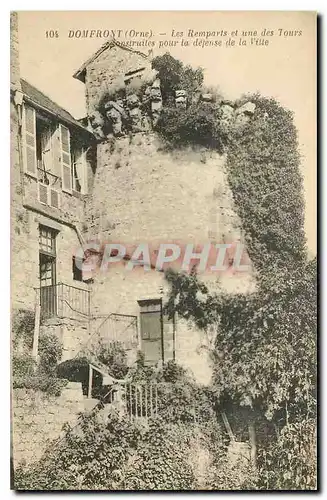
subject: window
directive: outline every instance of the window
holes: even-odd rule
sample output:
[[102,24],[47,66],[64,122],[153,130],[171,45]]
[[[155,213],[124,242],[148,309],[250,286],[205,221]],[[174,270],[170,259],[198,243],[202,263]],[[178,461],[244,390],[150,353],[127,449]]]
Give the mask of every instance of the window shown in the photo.
[[[62,190],[69,193],[72,193],[72,172],[70,142],[70,132],[68,128],[62,124],[58,124],[50,118],[40,113],[36,113],[35,109],[24,103],[23,110],[23,123],[22,127],[23,135],[23,159],[25,172],[34,177],[44,184],[50,185],[49,176],[53,176],[54,179],[61,178]],[[43,188],[41,197],[44,202],[54,198],[54,195]]]
[[72,163],[72,187],[73,191],[83,194],[87,194],[87,165],[86,152],[84,148],[72,140],[71,165]]
[[40,251],[52,256],[56,257],[56,239],[57,231],[54,230],[45,226],[40,225],[39,232],[39,243]]
[[57,232],[54,230],[45,226],[40,225],[39,230],[39,266],[40,288],[40,301],[41,311],[44,317],[51,317],[56,315],[57,311],[56,275],[56,240]]
[[41,171],[52,172],[54,167],[53,163],[52,148],[52,136],[54,132],[55,128],[54,124],[40,117],[36,116],[36,150],[37,166]]
[[83,259],[80,259],[75,256],[73,256],[72,259],[72,264],[73,280],[79,281],[83,281],[83,276],[82,269]]

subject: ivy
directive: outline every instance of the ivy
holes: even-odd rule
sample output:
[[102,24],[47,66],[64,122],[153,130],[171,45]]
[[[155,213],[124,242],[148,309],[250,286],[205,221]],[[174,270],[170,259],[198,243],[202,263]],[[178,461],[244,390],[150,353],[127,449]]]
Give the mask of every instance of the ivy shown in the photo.
[[247,249],[256,271],[263,275],[283,273],[285,269],[304,265],[306,257],[306,243],[304,229],[304,203],[297,135],[292,113],[281,106],[276,100],[263,97],[257,94],[247,96],[243,100],[253,102],[256,106],[255,114],[245,127],[240,129],[234,128],[229,137],[227,151],[227,169],[228,181],[232,192],[236,210],[240,217],[246,238]]

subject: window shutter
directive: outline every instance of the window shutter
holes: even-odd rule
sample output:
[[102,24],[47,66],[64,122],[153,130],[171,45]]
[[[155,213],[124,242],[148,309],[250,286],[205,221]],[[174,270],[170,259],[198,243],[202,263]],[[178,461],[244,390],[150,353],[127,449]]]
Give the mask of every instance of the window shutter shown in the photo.
[[25,172],[36,178],[37,178],[37,169],[36,146],[36,125],[35,110],[25,104],[23,107],[23,160]]
[[62,181],[62,190],[69,193],[72,193],[72,175],[71,166],[70,143],[70,136],[69,129],[61,124],[60,125],[60,131],[61,153],[61,159]]
[[79,182],[81,186],[81,193],[86,195],[87,191],[87,174],[86,167],[87,169],[86,156],[86,150],[83,148],[80,155],[78,155],[78,159],[76,161],[76,171]]
[[60,193],[55,189],[51,187],[49,187],[49,203],[51,207],[60,209]]
[[40,203],[47,205],[48,203],[48,186],[39,182],[38,184],[39,192],[39,199]]

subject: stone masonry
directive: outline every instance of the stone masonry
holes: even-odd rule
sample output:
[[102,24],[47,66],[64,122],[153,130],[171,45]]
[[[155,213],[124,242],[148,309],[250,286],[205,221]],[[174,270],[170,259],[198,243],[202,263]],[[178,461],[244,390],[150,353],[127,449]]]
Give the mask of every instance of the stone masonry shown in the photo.
[[39,460],[51,442],[51,441],[60,437],[63,425],[67,423],[72,426],[76,425],[77,421],[78,413],[84,411],[84,402],[83,398],[82,387],[80,383],[69,382],[62,392],[60,397],[50,397],[44,393],[26,389],[13,389],[13,395],[12,412],[13,452],[14,464],[15,468],[22,461],[28,464]]

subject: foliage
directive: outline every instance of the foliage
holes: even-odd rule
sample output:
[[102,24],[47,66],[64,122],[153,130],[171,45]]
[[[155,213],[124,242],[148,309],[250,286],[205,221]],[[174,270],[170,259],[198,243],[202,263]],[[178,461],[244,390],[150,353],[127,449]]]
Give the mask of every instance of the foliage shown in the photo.
[[[212,354],[215,362],[213,385],[214,395],[221,404],[228,398],[235,403],[247,406],[254,412],[265,417],[284,429],[285,439],[276,440],[272,435],[271,440],[275,456],[271,463],[276,463],[277,457],[294,456],[294,469],[287,478],[293,488],[307,483],[309,475],[313,483],[312,464],[308,475],[301,463],[299,454],[299,443],[288,440],[290,426],[301,426],[309,418],[314,421],[316,406],[316,259],[305,266],[284,273],[283,280],[262,279],[255,293],[230,295],[222,293],[210,294],[203,283],[198,282],[195,275],[188,276],[170,272],[165,274],[171,286],[171,294],[167,306],[168,312],[177,311],[180,316],[188,320],[192,319],[198,327],[205,329],[214,326],[216,330],[215,350]],[[300,446],[306,448],[306,439],[302,433],[300,438]],[[281,489],[286,482],[281,481],[278,485]],[[295,468],[296,460],[301,464]],[[283,474],[290,470],[283,468]],[[263,443],[262,451],[267,447]],[[301,467],[301,474],[296,472]]]
[[[197,325],[206,328],[214,324],[217,330],[216,347],[213,355],[215,360],[214,387],[216,396],[220,398],[227,393],[235,401],[253,408],[260,408],[270,420],[282,410],[284,418],[296,418],[300,415],[311,414],[315,406],[316,364],[315,348],[316,336],[316,276],[314,263],[284,278],[284,282],[268,289],[264,286],[252,294],[209,294],[200,282],[201,299],[196,290],[196,278],[170,272],[166,274],[168,281],[172,284],[170,301],[166,307],[174,307],[179,315],[188,319],[193,318]],[[189,295],[186,289],[189,281]]]
[[39,363],[40,369],[44,372],[48,373],[55,374],[56,367],[62,356],[62,351],[63,347],[57,336],[55,334],[47,332],[40,336],[39,341],[38,353],[39,355]]
[[128,379],[133,383],[155,382],[157,379],[158,370],[154,367],[145,364],[145,357],[143,351],[138,351],[137,354],[136,364],[131,367],[128,373]]
[[304,264],[306,252],[306,246],[304,230],[304,205],[297,136],[292,113],[272,98],[268,99],[257,94],[245,97],[239,104],[249,100],[256,105],[255,115],[244,128],[236,129],[229,135],[227,151],[227,167],[228,181],[232,191],[236,209],[240,217],[246,238],[247,250],[257,272],[265,275],[283,271],[288,268]]
[[16,348],[21,340],[27,349],[32,349],[35,318],[34,311],[26,309],[19,309],[13,312],[12,320],[13,344]]
[[135,414],[136,409],[135,404],[135,399],[139,397],[136,391],[142,391],[144,400],[146,402],[148,414],[150,414],[151,408],[151,400],[154,388],[157,388],[157,408],[158,414],[165,422],[187,422],[191,423],[208,421],[210,419],[215,418],[212,402],[212,395],[209,389],[201,386],[194,381],[183,367],[171,360],[164,364],[163,369],[156,369],[151,366],[144,366],[144,354],[140,354],[138,359],[137,366],[129,371],[128,378],[133,385],[130,389],[131,393],[131,398],[127,398],[127,406],[128,412]]
[[41,371],[36,371],[33,375],[29,375],[21,377],[17,376],[13,378],[13,389],[20,388],[31,389],[35,391],[40,391],[52,396],[60,396],[62,390],[66,385],[68,381],[64,379],[59,379],[49,375]]
[[57,443],[52,443],[44,457],[38,462],[28,467],[19,467],[15,472],[15,490],[74,490],[103,489],[107,490],[146,489],[188,489],[192,487],[193,479],[191,468],[186,459],[187,444],[183,438],[183,430],[167,428],[166,424],[160,421],[150,422],[149,427],[137,422],[132,423],[126,419],[120,419],[113,412],[105,423],[95,416],[84,416],[78,429],[67,428],[65,439]]
[[315,490],[317,487],[316,479],[317,475],[316,458],[317,451],[316,434],[316,419],[304,419],[304,420],[284,426],[279,435],[277,441],[272,441],[266,449],[262,449],[259,455],[259,470],[261,489],[274,490],[278,489],[289,490]]
[[220,123],[217,117],[217,110],[215,104],[201,103],[195,103],[183,110],[179,109],[173,106],[168,107],[164,107],[157,124],[156,129],[163,139],[173,148],[180,148],[186,145],[198,145],[217,150],[222,153],[225,136],[220,127]]
[[36,363],[32,356],[27,354],[16,354],[14,353],[12,357],[12,369],[13,377],[21,377],[33,375],[36,367]]
[[[205,103],[199,102],[200,95],[203,90],[203,72],[202,68],[193,69],[190,65],[185,65],[167,53],[163,55],[156,57],[152,62],[153,67],[158,71],[158,77],[160,81],[163,104],[163,108],[160,117],[156,126],[156,130],[169,146],[173,148],[179,148],[189,145],[199,145],[210,148],[214,148],[221,151],[226,138],[221,129],[219,118],[219,112],[216,103]],[[183,110],[175,107],[175,90],[185,90],[187,98],[187,108]],[[213,95],[218,98],[216,90]]]
[[68,380],[60,380],[55,377],[52,370],[45,370],[45,366],[37,365],[34,359],[29,355],[23,354],[19,355],[15,354],[12,359],[13,381],[13,388],[22,388],[31,389],[44,392],[48,394],[57,396],[60,395],[62,389],[66,384]]
[[125,481],[126,489],[131,490],[189,490],[194,488],[196,481],[190,462],[188,461],[189,445],[189,438],[192,432],[190,428],[184,425],[180,424],[167,425],[166,421],[157,419],[150,422],[149,427],[143,436],[137,449],[137,453],[129,463],[126,473]]
[[158,71],[158,77],[160,81],[162,96],[164,105],[171,103],[171,100],[174,99],[176,90],[186,90],[189,101],[195,93],[201,89],[204,76],[202,68],[193,69],[190,65],[185,66],[181,61],[174,58],[168,53],[163,54],[165,55],[155,57],[152,62],[152,67]]
[[97,357],[101,363],[107,366],[110,374],[114,377],[119,379],[123,379],[126,375],[128,371],[127,358],[127,354],[121,342],[116,341],[116,342],[105,343],[101,342],[97,347]]

